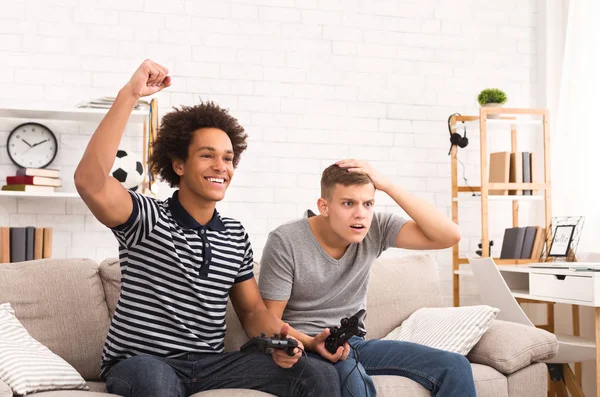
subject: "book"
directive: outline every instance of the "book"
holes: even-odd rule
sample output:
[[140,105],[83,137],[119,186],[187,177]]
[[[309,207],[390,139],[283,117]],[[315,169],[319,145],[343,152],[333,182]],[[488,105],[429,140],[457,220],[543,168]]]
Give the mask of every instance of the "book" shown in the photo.
[[26,260],[27,253],[26,250],[26,227],[10,227],[10,262],[21,262]]
[[42,257],[45,258],[51,258],[52,256],[52,228],[43,228],[43,250]]
[[[538,168],[537,159],[537,155],[534,153],[530,153],[530,167],[531,179],[531,183],[539,183]],[[539,192],[533,189],[532,194],[536,194]]]
[[22,176],[7,176],[6,181],[8,185],[21,185],[19,184],[28,185],[49,186],[60,187],[61,185],[61,178],[53,178],[37,176],[32,176],[24,175]]
[[25,252],[26,256],[25,255],[25,260],[33,260],[34,258],[34,238],[35,228],[33,227],[26,227],[26,239],[25,244],[26,248]]
[[55,191],[55,188],[52,186],[41,186],[35,185],[17,184],[12,185],[3,185],[2,188],[3,191],[15,191],[30,192],[51,193]]
[[34,254],[33,259],[42,259],[43,257],[43,235],[44,229],[42,228],[35,228],[34,239]]
[[524,240],[525,232],[525,228],[519,227],[513,228],[507,228],[505,231],[501,250],[500,259],[520,259]]
[[[106,97],[97,98],[82,102],[76,105],[76,107],[81,108],[110,109],[114,103],[115,97],[111,96],[104,96]],[[134,110],[143,110],[147,109],[150,105],[148,101],[140,99],[137,102],[134,107]]]
[[55,169],[37,168],[19,168],[15,171],[17,176],[37,176],[55,178],[60,178],[60,170]]
[[[522,152],[522,177],[523,183],[530,183],[532,182],[531,173],[531,153],[529,152]],[[523,191],[523,195],[532,195],[532,190],[528,189],[524,189]]]
[[[523,183],[522,159],[522,155],[518,152],[514,152],[510,154],[510,171],[509,182],[514,183]],[[523,195],[523,189],[517,189],[515,190],[509,190],[509,195]]]
[[[495,152],[490,154],[489,173],[489,183],[509,183],[510,163],[510,152]],[[493,190],[489,190],[489,195],[508,195],[508,190],[504,189],[500,190],[495,189]]]
[[10,263],[10,227],[0,227],[0,263]]
[[520,258],[523,259],[530,259],[532,255],[535,239],[537,231],[537,227],[533,226],[528,226],[524,228],[525,230],[523,244],[521,249],[521,253]]

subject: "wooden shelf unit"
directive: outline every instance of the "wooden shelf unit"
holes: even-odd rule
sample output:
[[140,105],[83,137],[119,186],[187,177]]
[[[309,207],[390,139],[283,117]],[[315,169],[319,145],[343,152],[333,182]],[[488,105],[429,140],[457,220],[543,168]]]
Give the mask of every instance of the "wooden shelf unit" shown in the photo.
[[[479,121],[480,143],[480,163],[481,185],[472,187],[458,185],[458,174],[457,145],[453,146],[451,150],[451,192],[452,218],[455,223],[459,225],[458,214],[460,201],[476,201],[481,203],[481,227],[482,257],[489,257],[489,221],[488,217],[489,201],[494,200],[512,201],[512,227],[518,227],[519,217],[519,201],[523,200],[532,201],[544,201],[545,208],[544,215],[544,226],[547,231],[551,223],[551,207],[550,148],[549,116],[547,109],[503,108],[497,108],[481,107],[479,116],[461,116],[455,115],[450,118],[450,128],[452,133],[456,132],[457,123]],[[489,160],[487,139],[489,126],[509,126],[511,133],[511,152],[517,152],[517,126],[522,125],[541,125],[543,136],[543,174],[540,183],[489,183]],[[460,276],[459,265],[468,263],[467,258],[459,257],[459,248],[458,244],[453,247],[452,257],[453,301],[455,307],[460,305]],[[489,190],[508,189],[512,190],[527,189],[534,191],[532,196],[512,195],[489,195]],[[498,265],[510,265],[531,263],[537,261],[529,259],[494,259]],[[491,114],[499,115],[500,118],[487,118]],[[472,197],[473,192],[479,192],[480,196]],[[545,244],[549,244],[550,233],[546,233],[548,239]],[[472,193],[468,197],[465,193]],[[526,119],[522,116],[531,116]]]

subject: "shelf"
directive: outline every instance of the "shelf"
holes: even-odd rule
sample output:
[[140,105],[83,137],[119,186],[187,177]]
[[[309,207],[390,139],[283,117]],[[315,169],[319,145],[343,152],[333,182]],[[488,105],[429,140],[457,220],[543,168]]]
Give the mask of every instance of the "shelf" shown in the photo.
[[[535,195],[530,196],[516,195],[489,195],[488,198],[489,201],[513,201],[517,200],[522,201],[543,201],[545,196]],[[459,196],[461,197],[456,197],[451,200],[454,202],[481,202],[481,196]]]
[[[548,185],[544,183],[519,183],[511,182],[509,183],[488,183],[487,191],[488,190],[542,190],[546,189]],[[481,186],[456,186],[458,193],[469,193],[478,192],[482,191]],[[507,195],[492,195],[488,194],[489,199],[494,196],[509,196]]]
[[[480,186],[459,186],[459,174],[458,145],[451,147],[451,209],[453,222],[459,225],[459,212],[463,210],[461,204],[478,201],[479,205],[465,205],[467,211],[480,207],[481,233],[479,237],[483,243],[485,256],[492,256],[486,246],[490,239],[490,217],[499,215],[493,202],[501,202],[512,203],[512,211],[504,207],[507,217],[512,217],[512,225],[516,226],[520,225],[519,208],[524,203],[544,202],[544,221],[542,225],[548,230],[552,220],[551,205],[552,200],[549,163],[550,139],[548,124],[549,118],[548,109],[530,108],[481,107],[477,115],[466,115],[452,114],[448,121],[449,132],[461,135],[463,122],[469,131],[478,132],[480,141],[479,154],[481,158],[479,166],[482,178]],[[485,180],[490,170],[490,154],[489,138],[501,131],[511,132],[503,138],[510,138],[510,153],[520,153],[518,134],[520,129],[541,135],[541,140],[536,140],[536,146],[543,146],[542,158],[541,169],[537,169],[540,165],[539,161],[532,162],[529,168],[533,177],[542,173],[544,179],[524,178],[535,183],[514,183],[497,182],[491,183]],[[452,249],[453,280],[453,306],[460,306],[460,279],[458,275],[470,275],[469,270],[463,271],[458,266],[469,263],[468,259],[459,255],[459,247],[457,243]],[[532,259],[494,259],[498,267],[514,267],[514,265],[526,265],[537,261]],[[509,195],[489,194],[514,191],[531,191],[532,195]],[[505,177],[505,169],[497,172]],[[525,210],[529,210],[530,205],[525,205]],[[510,178],[497,178],[501,180]]]
[[25,197],[37,197],[60,198],[81,198],[76,192],[51,192],[53,193],[45,192],[32,192],[10,191],[0,191],[0,196]]
[[[109,109],[74,108],[56,108],[38,109],[16,108],[0,108],[0,117],[13,118],[44,120],[86,121],[95,122],[100,122],[106,114]],[[148,117],[148,111],[138,110],[132,112],[130,117],[129,122],[144,122]]]
[[[542,125],[542,120],[528,119],[489,119],[489,117],[486,121],[487,126],[502,125]],[[470,123],[479,123],[479,119],[475,120],[465,121],[465,124]],[[456,126],[460,125],[458,123],[462,124],[462,122],[458,122]]]
[[[494,262],[498,265],[520,265],[539,262],[539,260],[533,259],[505,259],[493,258]],[[458,258],[458,264],[469,264],[469,262],[467,258]]]
[[474,273],[472,271],[462,270],[457,270],[453,272],[455,275],[464,276],[474,276]]

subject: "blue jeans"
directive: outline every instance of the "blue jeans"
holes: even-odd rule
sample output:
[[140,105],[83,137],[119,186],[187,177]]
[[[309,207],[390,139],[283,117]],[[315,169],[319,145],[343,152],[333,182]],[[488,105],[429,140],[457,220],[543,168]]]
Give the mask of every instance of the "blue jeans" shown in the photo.
[[190,353],[175,359],[170,359],[145,355],[134,356],[115,364],[109,371],[106,377],[106,388],[108,392],[129,397],[185,397],[201,391],[230,388],[253,389],[273,394],[277,396],[320,397],[340,397],[340,389],[337,372],[331,363],[304,356],[291,368],[284,369],[276,365],[270,355],[258,353],[244,355],[239,352],[216,354]]
[[354,369],[356,365],[355,353],[352,348],[349,356],[346,360],[337,362],[334,366],[338,372],[343,397],[376,397],[376,391],[372,380],[369,375],[394,375],[406,377],[415,381],[431,392],[433,397],[475,397],[476,395],[471,366],[468,360],[462,355],[407,342],[387,340],[371,340],[367,341],[354,335],[348,342],[359,351],[358,368]]

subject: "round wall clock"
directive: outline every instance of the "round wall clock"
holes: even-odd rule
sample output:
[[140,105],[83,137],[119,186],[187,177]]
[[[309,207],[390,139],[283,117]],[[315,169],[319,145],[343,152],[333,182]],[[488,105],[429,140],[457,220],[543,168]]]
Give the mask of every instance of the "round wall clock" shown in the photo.
[[18,126],[12,130],[7,139],[7,149],[9,157],[13,163],[22,168],[45,168],[53,161],[57,154],[58,146],[56,137],[52,131],[47,127],[41,124],[32,122],[28,122]]

